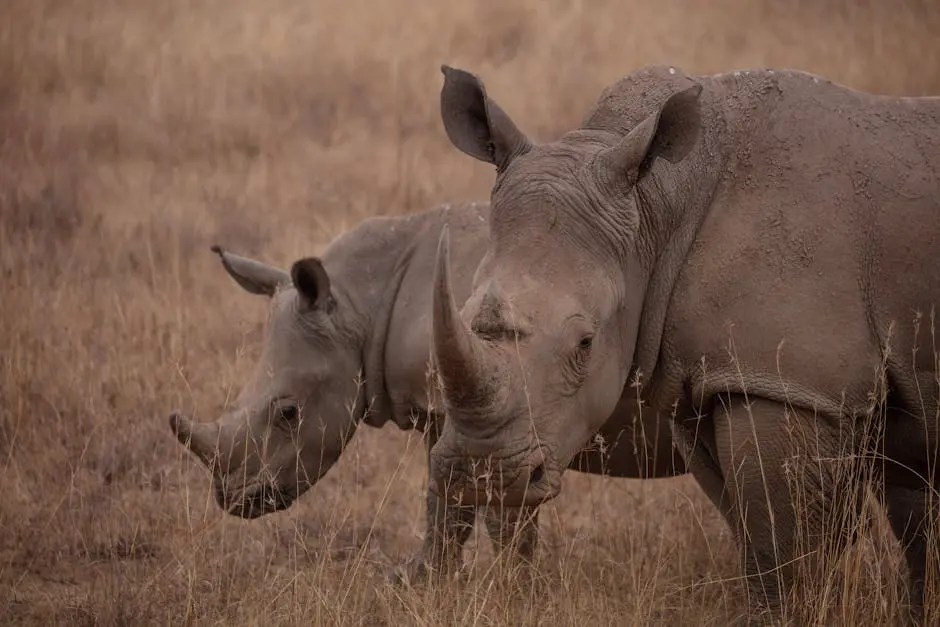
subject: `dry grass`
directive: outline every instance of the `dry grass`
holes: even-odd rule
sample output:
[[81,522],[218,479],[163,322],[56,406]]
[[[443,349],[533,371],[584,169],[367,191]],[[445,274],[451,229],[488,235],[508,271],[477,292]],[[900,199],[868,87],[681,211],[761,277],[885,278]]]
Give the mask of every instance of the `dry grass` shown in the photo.
[[[931,0],[888,2],[745,0],[631,2],[564,0],[486,0],[462,3],[347,0],[163,0],[5,0],[0,15],[0,278],[0,622],[50,624],[650,624],[726,625],[745,605],[729,532],[689,477],[648,483],[570,475],[561,498],[542,512],[547,593],[519,596],[498,591],[486,576],[473,576],[460,596],[448,589],[405,592],[384,585],[381,571],[419,546],[425,475],[418,441],[392,428],[362,431],[334,471],[287,512],[248,522],[226,516],[210,501],[204,469],[184,454],[169,432],[165,414],[174,407],[212,418],[243,379],[256,349],[265,303],[236,289],[207,249],[214,241],[283,266],[300,255],[319,251],[333,236],[367,216],[417,211],[439,201],[486,197],[493,173],[449,146],[436,113],[442,61],[480,72],[501,104],[535,137],[548,138],[575,124],[604,84],[646,62],[673,62],[698,73],[764,65],[806,68],[858,87],[890,93],[940,93],[940,11]],[[831,619],[882,624],[896,617],[898,550],[877,533],[856,549],[853,584],[836,591]],[[488,542],[471,541],[467,559],[488,563]]]

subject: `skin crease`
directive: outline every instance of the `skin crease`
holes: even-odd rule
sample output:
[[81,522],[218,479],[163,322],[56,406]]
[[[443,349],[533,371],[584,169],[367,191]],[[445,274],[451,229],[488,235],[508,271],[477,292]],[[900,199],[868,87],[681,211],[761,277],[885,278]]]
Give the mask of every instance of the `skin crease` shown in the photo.
[[[485,202],[444,205],[407,217],[370,219],[337,238],[319,258],[305,258],[295,263],[289,272],[213,247],[230,276],[247,292],[268,297],[271,302],[261,357],[232,407],[214,423],[195,423],[174,412],[169,424],[180,441],[213,470],[213,487],[218,505],[233,515],[254,518],[286,509],[336,463],[360,422],[376,428],[390,421],[402,429],[424,431],[427,450],[435,443],[444,420],[435,388],[427,388],[430,347],[430,278],[435,267],[437,237],[444,223],[455,233],[453,256],[459,269],[454,278],[458,298],[466,299],[474,272],[486,247],[488,206]],[[585,472],[635,478],[668,477],[686,473],[668,430],[650,412],[639,414],[636,396],[628,389],[599,434],[605,447],[591,446],[571,461],[571,468]],[[417,555],[389,574],[396,580],[414,580],[453,571],[475,519],[476,507],[450,504],[428,492],[426,537]],[[537,542],[537,508],[508,508],[484,507],[486,526],[497,550],[508,547],[518,527],[519,535],[511,556],[531,561]]]
[[[490,242],[462,310],[449,292],[447,246],[441,246],[433,307],[434,355],[440,366],[449,420],[431,455],[434,489],[471,503],[484,488],[513,505],[540,503],[557,495],[565,465],[609,414],[626,381],[639,381],[640,395],[669,425],[691,472],[736,534],[755,615],[777,615],[793,582],[798,523],[817,539],[827,521],[843,519],[847,533],[835,535],[837,552],[850,543],[861,500],[864,471],[884,485],[879,495],[908,560],[913,619],[922,615],[925,573],[938,559],[927,547],[925,520],[940,520],[927,502],[937,479],[938,434],[936,368],[929,324],[940,297],[940,273],[932,272],[940,239],[940,98],[898,98],[860,93],[808,73],[764,69],[696,78],[667,65],[642,68],[605,89],[579,128],[550,143],[535,144],[486,93],[482,81],[470,73],[444,66],[441,112],[448,136],[458,149],[498,168],[491,197]],[[803,458],[831,460],[801,469],[800,484],[807,490],[799,517],[787,484],[787,468]],[[506,481],[487,486],[475,467],[491,457]],[[885,461],[875,469],[838,465],[876,456]]]

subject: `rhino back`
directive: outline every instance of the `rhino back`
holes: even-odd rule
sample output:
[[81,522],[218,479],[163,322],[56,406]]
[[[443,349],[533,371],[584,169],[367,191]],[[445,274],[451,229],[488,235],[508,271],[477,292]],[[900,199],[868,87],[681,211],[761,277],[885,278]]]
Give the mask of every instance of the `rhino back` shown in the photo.
[[437,257],[437,249],[442,227],[449,224],[452,287],[456,301],[461,304],[469,297],[473,276],[486,250],[488,239],[488,203],[467,203],[442,205],[420,215],[423,223],[416,233],[414,247],[391,316],[385,355],[385,378],[394,416],[406,418],[415,410],[427,410],[429,406],[428,393],[428,364],[430,357],[430,320],[432,283]]
[[881,346],[891,337],[898,363],[888,365],[902,386],[913,389],[916,377],[910,366],[912,349],[920,343],[926,371],[933,374],[933,349],[913,339],[913,312],[928,313],[940,295],[940,273],[931,270],[940,244],[940,100],[875,96],[848,89],[811,75],[795,72],[742,73],[718,77],[710,87],[724,96],[728,126],[736,129],[734,156],[677,280],[669,309],[662,350],[673,373],[692,380],[706,396],[729,388],[746,388],[806,405],[837,408],[845,391],[850,410],[862,411],[882,360]]

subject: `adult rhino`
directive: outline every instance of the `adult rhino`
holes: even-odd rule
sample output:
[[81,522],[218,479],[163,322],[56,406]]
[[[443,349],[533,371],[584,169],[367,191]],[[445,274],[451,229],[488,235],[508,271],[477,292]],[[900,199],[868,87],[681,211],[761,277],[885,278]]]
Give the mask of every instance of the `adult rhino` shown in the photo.
[[[423,430],[428,451],[436,441],[443,421],[437,389],[429,386],[431,286],[439,232],[445,223],[454,231],[455,293],[459,299],[469,293],[472,275],[486,249],[488,203],[442,205],[407,217],[371,217],[331,242],[321,257],[296,260],[289,272],[214,247],[227,271],[244,290],[271,298],[263,351],[254,372],[231,408],[215,423],[196,423],[174,411],[168,421],[177,438],[213,471],[213,492],[218,505],[231,514],[253,519],[286,508],[320,479],[339,458],[360,423],[379,428],[390,421],[403,430]],[[624,477],[667,477],[686,473],[667,429],[654,433],[661,423],[648,413],[639,415],[635,396],[627,393],[599,434],[605,445],[586,448],[570,464],[578,471]],[[402,568],[393,569],[393,577],[415,580],[453,570],[474,523],[476,508],[448,505],[430,491],[427,496],[427,530],[421,551]],[[485,510],[486,527],[497,549],[505,548],[518,531],[513,557],[531,558],[537,542],[537,508],[505,509],[494,506]]]
[[[563,470],[618,403],[625,380],[639,379],[641,397],[661,412],[675,408],[670,427],[692,473],[735,531],[756,610],[777,612],[794,575],[798,522],[785,475],[802,454],[804,536],[813,547],[828,520],[854,524],[859,483],[836,463],[842,453],[879,458],[875,474],[893,531],[905,547],[914,609],[922,607],[925,574],[940,558],[927,549],[928,495],[938,479],[937,363],[931,327],[940,295],[940,273],[934,270],[940,250],[940,98],[901,98],[864,94],[804,72],[764,70],[691,77],[675,67],[646,66],[606,88],[578,128],[548,143],[533,143],[487,94],[481,80],[469,72],[444,66],[441,110],[446,133],[458,150],[495,166],[489,245],[461,310],[448,272],[448,233],[442,233],[433,307],[434,350],[442,378],[448,422],[432,453],[433,489],[457,493],[461,503],[476,503],[486,489],[512,505],[534,505],[558,495]],[[475,476],[477,464],[493,456],[502,482]]]

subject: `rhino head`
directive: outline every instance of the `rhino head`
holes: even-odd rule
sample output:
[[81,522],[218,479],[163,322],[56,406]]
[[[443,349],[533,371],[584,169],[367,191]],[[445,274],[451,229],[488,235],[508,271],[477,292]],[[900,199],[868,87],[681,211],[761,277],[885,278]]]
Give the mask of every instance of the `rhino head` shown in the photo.
[[170,427],[181,443],[212,470],[214,495],[218,505],[231,514],[250,519],[288,507],[336,462],[366,409],[363,387],[357,383],[363,366],[362,348],[335,297],[328,275],[319,258],[309,257],[296,261],[289,272],[215,248],[226,270],[247,292],[270,297],[270,307],[262,353],[251,377],[238,396],[232,408],[213,423],[198,423],[174,411],[169,418]]
[[491,199],[489,247],[477,270],[471,296],[460,310],[451,295],[448,265],[448,234],[442,232],[433,300],[433,346],[448,418],[443,434],[431,452],[432,490],[467,504],[499,499],[506,506],[532,505],[552,499],[560,490],[562,472],[614,411],[631,370],[653,258],[638,233],[652,217],[642,211],[642,194],[637,186],[655,155],[679,162],[695,140],[694,115],[701,86],[681,82],[626,134],[580,128],[551,143],[533,144],[486,93],[482,82],[470,73],[445,66],[441,108],[446,133],[458,150],[498,168]]

